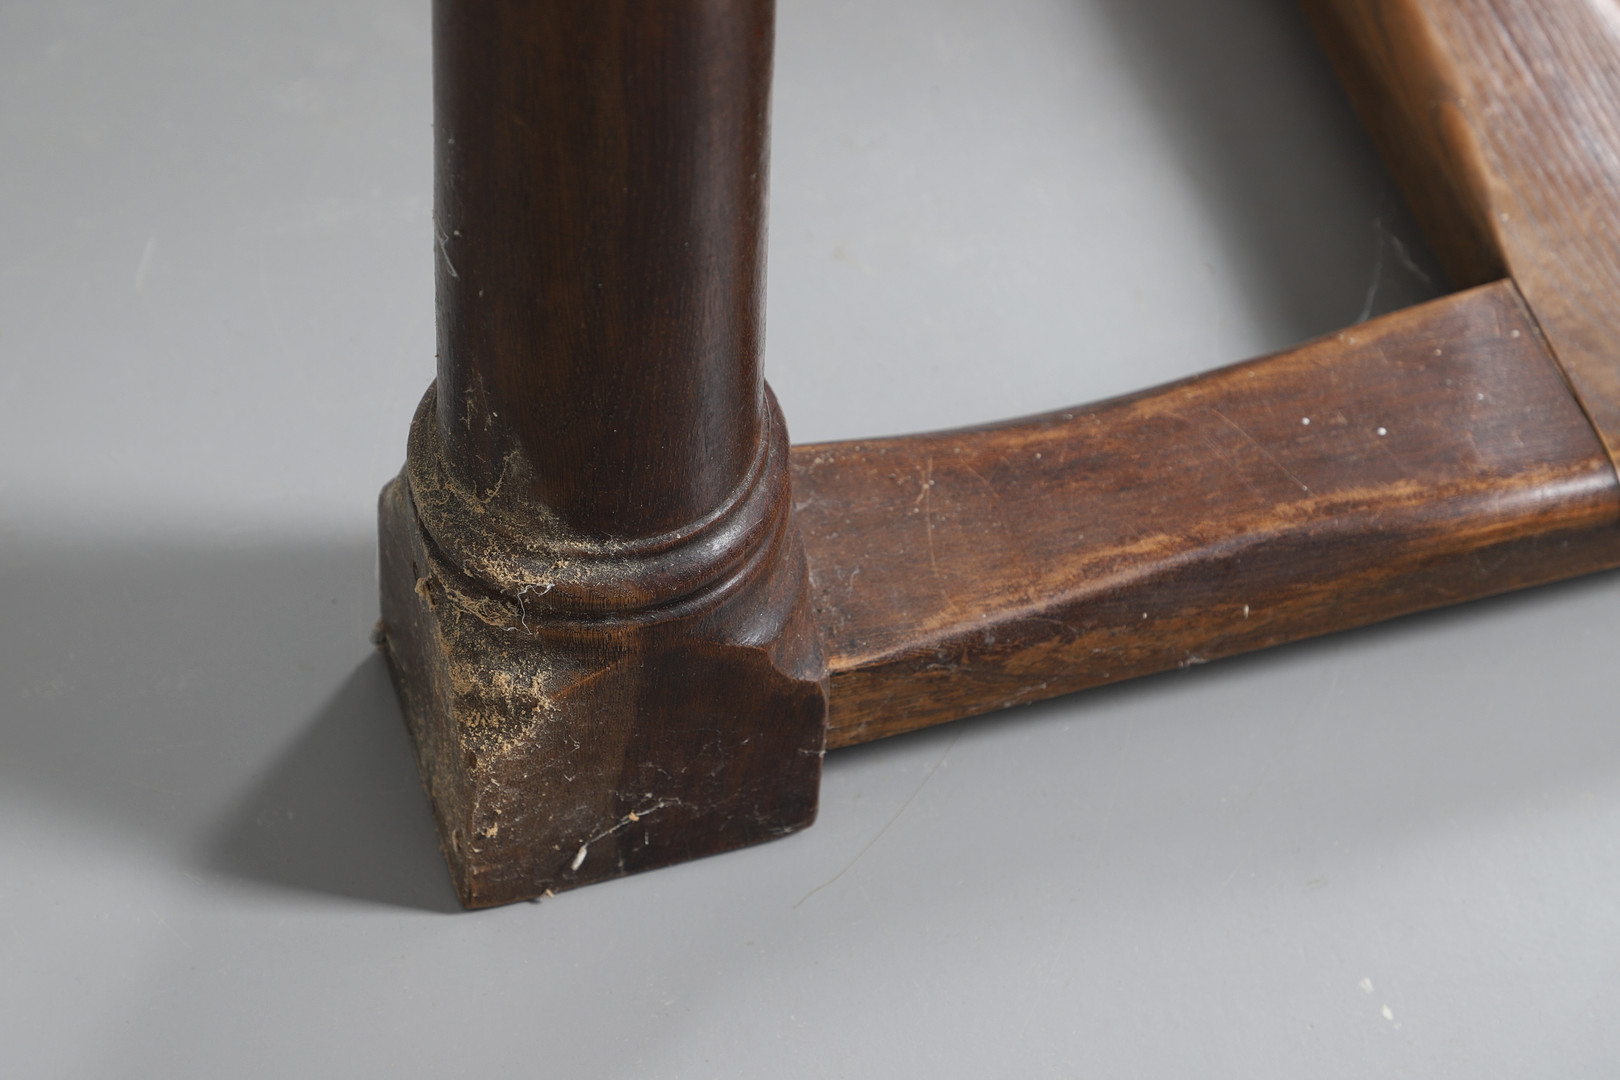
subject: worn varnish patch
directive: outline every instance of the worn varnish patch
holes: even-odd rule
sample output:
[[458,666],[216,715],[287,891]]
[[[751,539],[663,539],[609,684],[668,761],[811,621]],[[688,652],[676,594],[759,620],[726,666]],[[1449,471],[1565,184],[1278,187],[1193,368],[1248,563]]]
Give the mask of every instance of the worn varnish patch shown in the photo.
[[401,477],[385,488],[381,503],[383,639],[455,884],[468,907],[506,903],[771,839],[810,824],[816,814],[826,697],[813,633],[795,600],[804,586],[796,544],[777,561],[784,571],[690,616],[599,627],[524,625],[520,615],[500,616],[496,601],[472,595],[431,548],[416,520],[408,483]]

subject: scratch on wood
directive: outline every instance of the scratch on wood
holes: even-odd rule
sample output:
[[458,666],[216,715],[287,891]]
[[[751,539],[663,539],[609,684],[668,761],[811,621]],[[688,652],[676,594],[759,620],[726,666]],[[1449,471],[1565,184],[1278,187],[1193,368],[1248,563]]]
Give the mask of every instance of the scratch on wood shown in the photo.
[[1312,490],[1302,480],[1284,465],[1268,450],[1256,440],[1240,425],[1235,422],[1217,407],[1210,406],[1212,411],[1254,446],[1277,468],[1286,475],[1308,495]]
[[658,810],[674,804],[681,800],[671,798],[662,800],[644,810],[629,812],[615,824],[591,837],[580,845],[569,867],[570,872],[579,870],[588,856],[591,845],[637,822]]
[[[934,484],[932,476],[933,466],[933,455],[927,455],[922,473],[922,490],[919,496],[923,506],[926,539],[931,569],[937,584],[940,576],[936,553],[933,528],[931,491]],[[950,592],[941,585],[940,592],[953,612],[959,611]]]

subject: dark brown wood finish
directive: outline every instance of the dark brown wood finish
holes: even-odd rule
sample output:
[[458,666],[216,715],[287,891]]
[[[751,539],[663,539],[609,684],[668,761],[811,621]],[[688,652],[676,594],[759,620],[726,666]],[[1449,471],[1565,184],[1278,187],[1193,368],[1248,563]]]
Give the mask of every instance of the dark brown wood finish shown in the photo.
[[1620,155],[1620,12],[1604,0],[1304,0],[1325,45],[1438,250],[1458,280],[1467,283],[1507,274],[1518,284],[1611,457],[1620,462]]
[[890,439],[804,446],[794,449],[795,511],[810,554],[817,617],[832,674],[829,746],[843,746],[969,715],[1588,571],[1620,561],[1620,489],[1602,449],[1564,385],[1514,287],[1504,282],[1403,311],[1300,348],[1126,398],[981,428]]
[[707,0],[650,6],[622,0],[534,4],[521,0],[441,0],[435,5],[440,369],[412,427],[405,471],[382,494],[382,633],[459,893],[469,907],[502,903],[768,839],[807,825],[815,815],[824,732],[825,672],[810,619],[804,555],[790,519],[787,432],[761,381],[757,357],[772,7],[768,0]]
[[758,0],[690,0],[665,4],[443,0],[434,6],[439,345],[438,414],[451,460],[480,497],[516,487],[555,518],[554,527],[586,536],[634,539],[682,529],[710,513],[740,486],[758,454],[765,417],[758,358],[773,6]]
[[440,370],[413,423],[405,470],[381,496],[383,635],[458,889],[469,906],[500,903],[748,844],[804,826],[814,817],[821,751],[1001,707],[1620,564],[1620,361],[1620,18],[1585,0],[1304,0],[1456,281],[1473,289],[1282,353],[1118,400],[960,431],[794,448],[759,376],[757,353],[772,9],[769,0],[711,0],[645,5],[623,0],[435,0]]

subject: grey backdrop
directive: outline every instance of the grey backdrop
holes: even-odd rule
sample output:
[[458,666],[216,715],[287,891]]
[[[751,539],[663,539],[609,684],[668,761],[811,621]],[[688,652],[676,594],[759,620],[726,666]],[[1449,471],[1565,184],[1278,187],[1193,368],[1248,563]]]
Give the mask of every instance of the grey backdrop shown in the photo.
[[[0,7],[0,1073],[44,1077],[530,1076],[673,1077],[1289,1076],[1568,1077],[1614,1075],[1620,1063],[1620,754],[1610,662],[1620,579],[1599,577],[949,726],[828,757],[821,820],[810,832],[748,851],[493,912],[456,914],[385,670],[366,642],[375,613],[372,499],[401,459],[408,414],[432,373],[428,10],[424,2],[10,1]],[[767,372],[801,441],[947,426],[1099,398],[1288,345],[1445,289],[1295,10],[1282,0],[782,0],[778,35]]]

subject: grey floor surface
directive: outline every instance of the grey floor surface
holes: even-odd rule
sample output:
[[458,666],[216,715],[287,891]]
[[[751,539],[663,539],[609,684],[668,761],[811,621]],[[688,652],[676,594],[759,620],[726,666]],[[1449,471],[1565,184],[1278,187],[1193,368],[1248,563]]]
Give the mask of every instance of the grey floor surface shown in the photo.
[[[372,499],[402,458],[406,421],[433,368],[428,10],[425,2],[15,1],[0,5],[0,991],[0,1075],[26,1077],[584,1076],[591,1077],[1591,1077],[1620,1075],[1620,761],[1612,660],[1620,578],[1601,576],[969,721],[830,756],[815,828],[748,851],[492,912],[457,914],[385,671],[366,640],[375,614]],[[1291,344],[1446,289],[1302,22],[1285,0],[782,0],[778,31],[767,371],[800,441],[943,427],[1109,396]]]

